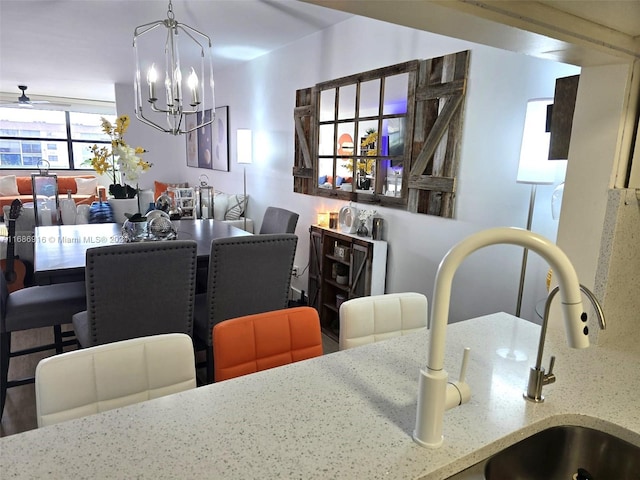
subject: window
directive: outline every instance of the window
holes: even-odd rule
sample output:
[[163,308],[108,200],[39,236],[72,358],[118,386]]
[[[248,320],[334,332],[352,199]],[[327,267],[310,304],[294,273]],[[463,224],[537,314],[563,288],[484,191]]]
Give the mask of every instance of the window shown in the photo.
[[451,218],[454,214],[454,203],[460,140],[462,133],[462,117],[469,63],[469,50],[426,60],[415,60],[324,82],[296,92],[295,125],[294,192],[356,201]]
[[82,169],[91,167],[82,163],[91,158],[90,146],[94,144],[109,144],[109,138],[101,130],[101,116],[114,122],[116,117],[112,115],[63,111],[13,108],[0,108],[0,169],[19,169],[23,168],[31,170],[42,160],[48,161],[51,169]]

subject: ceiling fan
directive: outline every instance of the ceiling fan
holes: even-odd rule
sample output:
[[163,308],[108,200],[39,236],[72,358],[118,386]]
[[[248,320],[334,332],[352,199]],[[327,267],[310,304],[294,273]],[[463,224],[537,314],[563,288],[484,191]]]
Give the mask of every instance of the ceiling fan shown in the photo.
[[25,85],[18,85],[18,89],[21,90],[21,95],[17,99],[17,101],[1,104],[0,103],[0,107],[5,107],[32,108],[36,105],[45,104],[51,106],[58,106],[67,107],[71,105],[69,104],[53,103],[47,100],[32,100],[26,95],[26,91],[28,87]]

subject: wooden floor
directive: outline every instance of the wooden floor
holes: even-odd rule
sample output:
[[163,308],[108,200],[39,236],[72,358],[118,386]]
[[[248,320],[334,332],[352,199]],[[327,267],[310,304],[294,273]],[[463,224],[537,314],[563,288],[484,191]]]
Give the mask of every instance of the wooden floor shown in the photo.
[[[9,388],[0,427],[0,437],[6,436],[37,428],[35,401],[35,388],[33,384]],[[12,333],[12,351],[53,342],[53,328],[48,328],[37,329]],[[34,375],[36,365],[40,359],[52,355],[52,351],[11,358],[9,373],[9,379],[13,379],[29,377]],[[323,334],[323,343],[324,353],[328,354],[337,351],[337,343]],[[67,352],[74,347],[67,347]]]

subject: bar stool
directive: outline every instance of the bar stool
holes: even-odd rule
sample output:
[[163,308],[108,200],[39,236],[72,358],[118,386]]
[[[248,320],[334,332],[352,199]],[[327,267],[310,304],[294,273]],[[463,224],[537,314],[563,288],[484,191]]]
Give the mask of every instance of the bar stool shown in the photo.
[[[9,293],[4,275],[0,275],[0,419],[3,413],[8,388],[27,384],[34,383],[34,377],[14,380],[8,380],[9,363],[11,358],[54,349],[57,354],[63,353],[63,347],[76,344],[76,340],[64,340],[61,325],[71,323],[73,314],[86,309],[86,295],[84,282],[77,282],[28,287]],[[54,343],[37,346],[13,352],[11,350],[11,332],[40,328],[50,326],[54,328]]]

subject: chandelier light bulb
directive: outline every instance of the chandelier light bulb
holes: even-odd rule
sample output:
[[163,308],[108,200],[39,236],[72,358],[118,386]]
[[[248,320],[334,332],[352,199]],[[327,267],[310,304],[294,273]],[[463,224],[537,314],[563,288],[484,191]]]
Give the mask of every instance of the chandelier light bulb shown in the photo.
[[174,71],[174,83],[175,95],[176,103],[178,103],[179,104],[182,99],[182,88],[181,84],[182,80],[182,76],[179,65],[177,65]]
[[187,81],[190,89],[192,100],[191,106],[197,106],[199,102],[198,87],[199,81],[196,73],[192,66],[191,71]]
[[167,106],[172,108],[174,104],[173,100],[172,83],[168,73],[167,73],[165,77],[165,84],[166,96]]
[[147,81],[149,88],[149,97],[148,101],[151,103],[156,102],[157,98],[155,94],[155,84],[157,81],[157,76],[158,78],[157,72],[155,68],[155,64],[152,64],[148,71],[147,76]]

